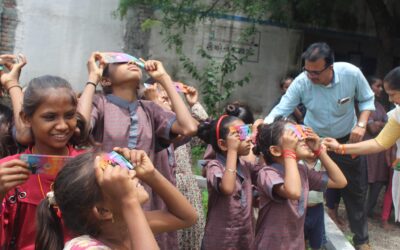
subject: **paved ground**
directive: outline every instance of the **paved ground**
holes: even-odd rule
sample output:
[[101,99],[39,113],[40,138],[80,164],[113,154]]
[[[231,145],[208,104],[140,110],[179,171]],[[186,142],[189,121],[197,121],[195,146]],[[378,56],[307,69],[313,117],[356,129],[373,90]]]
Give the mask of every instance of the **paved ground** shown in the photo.
[[[400,250],[400,223],[394,223],[394,217],[392,216],[390,220],[391,222],[392,229],[388,230],[384,230],[380,225],[380,220],[377,218],[373,219],[369,219],[369,228],[370,244],[374,250]],[[344,205],[342,203],[339,209],[339,215],[343,218],[347,219],[345,213]],[[344,228],[341,228],[344,232],[347,237],[351,239],[352,235],[350,230],[348,226]],[[381,208],[379,205],[383,203],[378,203],[379,207],[375,209],[378,216]]]

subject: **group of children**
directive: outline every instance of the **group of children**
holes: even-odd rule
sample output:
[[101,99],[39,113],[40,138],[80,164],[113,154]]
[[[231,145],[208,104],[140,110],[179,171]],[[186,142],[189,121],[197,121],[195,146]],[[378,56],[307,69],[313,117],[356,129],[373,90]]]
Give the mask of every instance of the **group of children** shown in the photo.
[[[161,62],[153,60],[143,61],[143,70],[152,78],[153,84],[145,90],[142,85],[142,69],[133,61],[106,63],[101,52],[91,54],[87,64],[89,79],[79,98],[66,80],[56,76],[46,75],[31,79],[23,93],[19,80],[20,73],[26,62],[24,56],[0,55],[0,63],[4,68],[1,72],[1,86],[11,99],[13,122],[10,109],[0,115],[2,134],[8,134],[6,148],[0,161],[1,235],[1,247],[5,249],[238,249],[305,249],[305,232],[312,248],[320,248],[323,241],[317,217],[323,215],[318,197],[309,204],[309,190],[323,191],[327,188],[343,188],[347,182],[341,171],[328,155],[318,136],[311,129],[282,118],[269,125],[254,120],[246,106],[235,103],[226,107],[225,114],[210,120],[197,101],[198,91],[190,86],[185,89],[186,101],[194,112],[190,112]],[[196,135],[208,145],[203,173],[207,180],[209,196],[207,218],[204,226],[199,190],[191,173],[190,164],[175,162],[175,153]],[[26,162],[20,159],[21,154],[72,156],[56,175],[31,173]],[[106,152],[116,152],[132,163],[134,169],[127,169],[111,162],[102,165]],[[96,88],[100,82],[104,92],[96,94]],[[22,144],[27,146],[23,152],[15,152]],[[259,207],[258,217],[253,214],[253,206]],[[316,171],[315,166],[324,166],[324,171]],[[315,210],[308,219],[306,211]],[[9,138],[15,138],[18,143],[9,142]]]

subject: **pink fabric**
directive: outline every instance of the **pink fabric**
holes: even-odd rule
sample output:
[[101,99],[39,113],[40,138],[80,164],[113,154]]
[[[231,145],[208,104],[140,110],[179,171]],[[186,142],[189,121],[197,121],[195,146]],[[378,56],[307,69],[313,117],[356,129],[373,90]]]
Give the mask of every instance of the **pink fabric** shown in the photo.
[[392,195],[392,182],[393,170],[391,170],[390,173],[389,183],[384,196],[382,212],[381,213],[381,219],[388,221],[391,213],[393,200]]
[[64,250],[112,250],[101,242],[95,239],[94,239],[87,235],[84,235],[77,237],[67,242],[64,248]]
[[[12,236],[13,229],[17,228],[18,231],[17,236],[16,249],[32,250],[34,249],[34,245],[36,230],[35,226],[36,208],[43,198],[43,195],[50,191],[50,185],[54,182],[55,176],[45,175],[31,175],[25,183],[16,187],[20,194],[18,197],[18,202],[12,202],[12,197],[14,197],[17,189],[13,189],[8,192],[2,202],[3,210],[2,208],[0,221],[1,225],[1,249],[7,249]],[[1,159],[0,164],[14,159],[19,159],[21,153]],[[83,150],[77,150],[70,146],[69,147],[70,156],[75,156],[84,152]],[[17,203],[20,208],[20,215],[18,225],[14,224],[17,213]],[[24,152],[21,154],[32,154],[30,147]],[[38,177],[39,176],[43,189],[43,193],[40,188]],[[64,237],[69,237],[65,228],[65,231]]]

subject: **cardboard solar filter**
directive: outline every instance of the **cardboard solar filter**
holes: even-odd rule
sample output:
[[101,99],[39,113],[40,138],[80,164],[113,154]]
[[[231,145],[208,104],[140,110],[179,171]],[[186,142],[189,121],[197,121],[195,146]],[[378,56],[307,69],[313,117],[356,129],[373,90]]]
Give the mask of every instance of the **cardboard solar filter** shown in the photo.
[[291,130],[295,133],[298,138],[298,139],[302,139],[306,138],[305,129],[306,131],[307,127],[303,125],[288,123],[285,125],[285,129]]
[[231,126],[230,129],[231,132],[237,132],[239,135],[239,139],[242,141],[246,140],[247,138],[251,137],[252,131],[252,125],[250,124],[247,124],[243,125]]
[[[173,82],[174,85],[176,90],[178,93],[182,93],[187,94],[188,92],[187,88],[189,87],[183,83],[179,82]],[[155,83],[146,83],[145,81],[144,86],[145,88],[149,88]]]
[[51,175],[55,176],[64,166],[66,162],[73,158],[74,157],[68,156],[49,155],[27,154],[22,154],[20,157],[21,160],[27,163],[28,163],[28,168],[32,173],[33,174],[44,174]]
[[137,65],[142,68],[144,68],[144,64],[142,61],[135,57],[125,53],[117,52],[103,52],[101,53],[103,57],[103,58],[106,63],[122,63],[133,62]]
[[99,166],[104,170],[106,167],[111,166],[113,167],[118,165],[121,167],[126,168],[130,170],[133,170],[135,167],[136,166],[121,155],[114,151],[111,151],[113,152],[103,154],[100,159]]

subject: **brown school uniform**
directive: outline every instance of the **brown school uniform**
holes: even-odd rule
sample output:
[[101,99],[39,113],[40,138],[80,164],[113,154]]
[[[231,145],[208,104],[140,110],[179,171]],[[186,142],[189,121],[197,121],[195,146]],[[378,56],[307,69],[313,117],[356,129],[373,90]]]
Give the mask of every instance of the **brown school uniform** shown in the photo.
[[[176,135],[171,134],[171,126],[176,120],[176,115],[172,112],[167,111],[163,109],[158,105],[149,101],[138,100],[130,103],[116,96],[111,95],[96,95],[94,98],[91,119],[92,132],[96,141],[102,143],[102,150],[109,152],[115,147],[128,147],[134,149],[144,150],[160,173],[162,173],[171,183],[175,184],[175,176],[173,170],[174,163],[170,165],[171,159],[166,148],[170,145],[168,141]],[[156,236],[157,241],[161,249],[176,249],[178,244],[176,233],[164,233]],[[165,203],[152,191],[150,187],[144,184],[145,189],[148,191],[150,199],[143,207],[146,210],[166,210]]]
[[207,220],[205,228],[204,237],[202,243],[202,249],[207,250],[218,249],[249,249],[254,239],[254,232],[252,224],[252,193],[251,172],[257,168],[248,162],[240,161],[237,167],[235,191],[232,195],[223,195],[219,190],[219,185],[225,170],[226,158],[218,153],[215,160],[210,160],[206,166],[206,173],[209,196]]
[[257,185],[260,198],[260,210],[256,228],[256,234],[254,244],[254,249],[295,250],[305,249],[304,234],[304,224],[309,190],[323,191],[327,188],[328,177],[326,172],[317,172],[309,169],[303,165],[298,165],[302,186],[301,196],[299,200],[291,200],[280,197],[272,191],[275,185],[279,185],[284,183],[284,166],[275,163],[270,166],[266,166],[259,171]]

